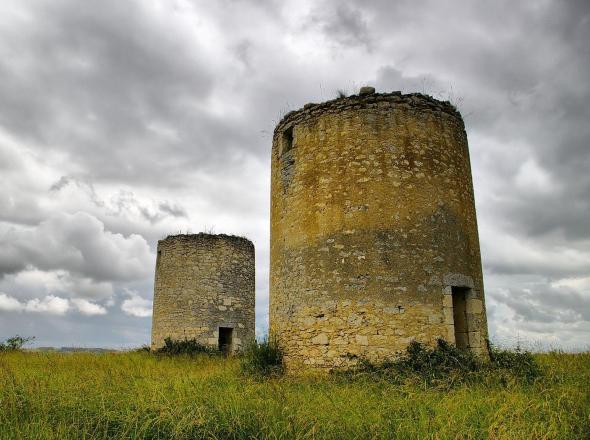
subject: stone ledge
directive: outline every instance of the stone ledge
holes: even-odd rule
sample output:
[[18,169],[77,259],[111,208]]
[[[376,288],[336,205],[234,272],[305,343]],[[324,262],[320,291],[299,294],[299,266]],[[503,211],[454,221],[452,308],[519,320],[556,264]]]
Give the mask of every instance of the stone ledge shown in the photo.
[[445,113],[458,119],[463,125],[463,119],[457,109],[448,101],[440,101],[431,96],[419,93],[402,94],[398,91],[387,93],[377,93],[353,95],[347,97],[339,98],[321,103],[311,103],[305,104],[303,108],[289,112],[285,115],[277,125],[274,131],[274,136],[283,131],[283,129],[295,124],[314,118],[323,114],[336,113],[350,109],[373,108],[377,109],[390,106],[394,107],[399,106],[403,106],[415,109],[427,110]]
[[178,241],[182,242],[191,241],[200,241],[204,242],[217,240],[221,240],[234,243],[241,243],[253,248],[254,246],[253,242],[245,237],[225,234],[219,234],[200,233],[196,234],[183,234],[169,235],[164,239],[159,241],[159,243],[168,243]]

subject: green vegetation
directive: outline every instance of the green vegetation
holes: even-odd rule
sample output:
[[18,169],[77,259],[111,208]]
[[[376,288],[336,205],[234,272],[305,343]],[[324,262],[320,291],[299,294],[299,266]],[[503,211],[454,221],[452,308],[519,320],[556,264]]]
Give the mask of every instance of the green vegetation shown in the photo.
[[475,355],[471,351],[459,349],[443,339],[438,339],[436,347],[432,348],[416,341],[411,342],[406,351],[397,359],[376,364],[360,358],[356,368],[339,373],[352,378],[363,376],[370,376],[377,379],[382,379],[397,383],[402,383],[410,379],[425,383],[430,386],[449,387],[462,383],[477,382],[484,380],[493,380],[504,383],[511,381],[523,381],[531,383],[541,377],[542,372],[533,355],[529,352],[517,348],[515,351],[500,349],[490,345],[490,358],[487,362]]
[[[0,353],[0,439],[201,439],[252,439],[256,438],[357,439],[590,439],[590,353],[572,354],[558,353],[536,354],[532,356],[541,373],[530,381],[522,374],[498,374],[503,368],[465,372],[478,380],[459,381],[450,386],[441,376],[429,382],[420,374],[407,374],[404,379],[392,381],[387,375],[361,373],[351,376],[337,375],[301,378],[285,376],[262,380],[244,375],[239,358],[203,355],[189,356],[157,356],[144,352],[95,354],[87,353],[43,353],[11,350]],[[432,360],[432,356],[421,352],[415,359]],[[517,365],[501,354],[499,363]]]
[[24,337],[17,335],[16,336],[9,338],[2,342],[0,342],[0,352],[7,351],[11,351],[20,350],[26,345],[31,342],[36,338],[32,337]]
[[240,366],[243,374],[256,378],[263,378],[280,377],[283,373],[283,356],[275,338],[268,338],[261,342],[255,341],[246,348],[240,359]]
[[160,348],[154,353],[162,355],[196,355],[200,354],[217,355],[221,354],[217,348],[201,344],[195,339],[172,340],[171,338],[165,338],[163,347]]

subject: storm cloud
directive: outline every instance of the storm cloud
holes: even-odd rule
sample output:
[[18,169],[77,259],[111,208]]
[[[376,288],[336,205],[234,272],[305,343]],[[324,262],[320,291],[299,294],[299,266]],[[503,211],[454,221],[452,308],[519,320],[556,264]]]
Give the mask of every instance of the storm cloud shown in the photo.
[[0,8],[0,312],[0,339],[17,333],[37,335],[39,345],[139,345],[148,342],[156,241],[169,234],[204,230],[245,235],[254,240],[257,251],[257,329],[263,333],[267,324],[268,282],[270,147],[273,127],[284,114],[307,103],[334,98],[340,89],[352,94],[367,83],[382,91],[422,92],[453,102],[464,115],[470,146],[491,332],[496,340],[507,342],[514,336],[572,349],[588,345],[590,294],[590,108],[590,8],[586,1],[528,3],[451,1],[265,1],[107,1],[99,2],[6,0]]

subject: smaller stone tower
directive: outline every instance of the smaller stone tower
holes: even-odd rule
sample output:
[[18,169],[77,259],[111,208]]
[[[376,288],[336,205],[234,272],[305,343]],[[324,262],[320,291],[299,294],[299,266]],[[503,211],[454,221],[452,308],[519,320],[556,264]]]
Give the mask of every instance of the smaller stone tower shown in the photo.
[[255,253],[253,243],[245,238],[222,234],[216,235],[202,233],[189,235],[174,235],[158,241],[154,291],[151,349],[156,349],[163,346],[165,338],[169,337],[174,340],[195,339],[205,345],[216,347],[227,353],[238,351],[255,338]]

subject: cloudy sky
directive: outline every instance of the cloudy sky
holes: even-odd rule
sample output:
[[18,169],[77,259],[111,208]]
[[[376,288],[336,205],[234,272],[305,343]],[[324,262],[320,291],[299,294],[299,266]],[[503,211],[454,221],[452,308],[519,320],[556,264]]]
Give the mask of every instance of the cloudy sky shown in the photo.
[[257,256],[257,329],[262,333],[267,326],[270,151],[272,129],[283,114],[304,104],[335,98],[338,88],[351,93],[367,83],[382,91],[424,92],[455,103],[464,115],[470,144],[483,259],[490,330],[493,339],[507,343],[520,339],[536,344],[571,349],[590,346],[590,4],[586,1],[388,1],[275,1],[105,0],[97,3],[74,0],[3,0],[0,6],[0,339],[18,334],[37,337],[37,345],[131,347],[149,342],[156,242],[170,233],[212,231],[245,235],[255,241]]

